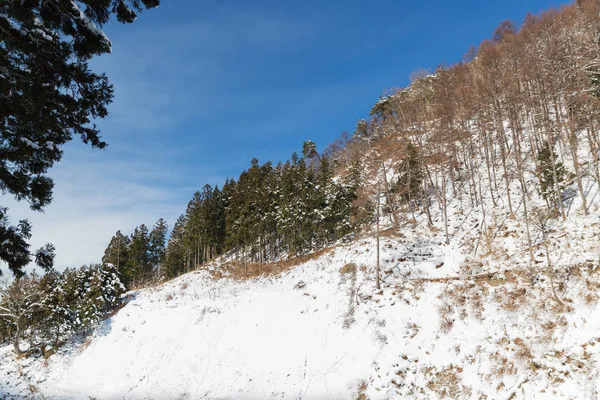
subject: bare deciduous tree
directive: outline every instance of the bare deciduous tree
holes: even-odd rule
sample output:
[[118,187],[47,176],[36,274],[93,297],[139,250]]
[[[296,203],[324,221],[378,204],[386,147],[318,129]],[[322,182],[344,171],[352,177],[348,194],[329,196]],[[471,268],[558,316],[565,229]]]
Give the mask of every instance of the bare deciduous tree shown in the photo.
[[31,317],[33,313],[43,307],[42,300],[43,293],[37,289],[33,278],[27,277],[23,277],[9,285],[5,283],[0,286],[0,318],[8,320],[14,326],[14,335],[13,340],[14,350],[18,356],[22,353],[20,342],[27,319]]

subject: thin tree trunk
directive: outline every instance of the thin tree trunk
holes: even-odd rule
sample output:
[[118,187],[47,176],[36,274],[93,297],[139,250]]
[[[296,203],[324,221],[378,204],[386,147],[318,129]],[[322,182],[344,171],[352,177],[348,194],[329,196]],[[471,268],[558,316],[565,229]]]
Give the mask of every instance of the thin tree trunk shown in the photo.
[[16,330],[15,332],[14,349],[17,355],[21,355],[20,344],[20,339],[21,331],[20,324],[17,317],[16,317],[15,322]]
[[554,299],[562,306],[564,307],[565,305],[563,301],[561,300],[556,291],[554,281],[554,270],[549,256],[549,252],[546,240],[546,238],[544,238],[544,246],[546,251],[546,255],[551,286],[551,287]]
[[587,201],[581,177],[581,173],[579,164],[578,153],[578,147],[577,138],[568,123],[563,120],[564,126],[567,133],[568,140],[569,146],[573,160],[573,164],[575,171],[578,188],[582,202],[582,206],[585,216],[589,214],[588,212]]
[[380,290],[380,228],[379,224],[380,214],[380,192],[378,189],[377,196],[377,202],[376,225],[376,259],[377,257],[376,264],[376,289]]
[[522,161],[521,145],[520,136],[522,134],[519,121],[512,120],[515,145],[515,154],[518,174],[521,188],[524,211],[527,245],[531,263],[534,259],[532,247],[532,242],[530,232],[528,208],[527,191],[524,175],[524,169]]
[[600,185],[600,165],[599,167],[600,161],[600,146],[593,136],[594,126],[593,122],[590,121],[590,127],[587,129],[590,151],[593,156],[592,164],[593,164],[596,182]]
[[[492,201],[492,205],[495,207],[497,206],[494,195],[492,182],[495,180],[492,177],[492,172],[489,147],[488,146],[487,134],[484,130],[480,130],[484,139],[484,152],[486,165],[486,169],[489,183],[490,197]],[[482,200],[483,202],[483,197]]]
[[543,106],[544,114],[544,118],[546,125],[547,136],[551,152],[550,159],[552,169],[554,184],[554,189],[556,193],[556,197],[555,200],[558,204],[562,219],[566,221],[566,216],[563,203],[562,202],[562,196],[559,185],[556,164],[553,156],[554,152],[554,141],[550,119],[547,108],[547,104]]
[[390,189],[387,178],[387,169],[384,162],[381,160],[381,166],[383,174],[383,177],[385,185],[385,192],[386,200],[387,204],[390,209],[394,225],[394,226],[399,227],[399,221],[397,213],[396,214],[395,204],[392,200],[390,194]]
[[513,214],[512,202],[510,192],[510,178],[507,166],[506,158],[507,158],[506,146],[507,140],[505,134],[504,126],[498,111],[497,112],[497,122],[496,120],[497,128],[497,133],[499,136],[499,142],[501,153],[501,159],[504,173],[504,177],[507,193],[507,197],[509,213]]

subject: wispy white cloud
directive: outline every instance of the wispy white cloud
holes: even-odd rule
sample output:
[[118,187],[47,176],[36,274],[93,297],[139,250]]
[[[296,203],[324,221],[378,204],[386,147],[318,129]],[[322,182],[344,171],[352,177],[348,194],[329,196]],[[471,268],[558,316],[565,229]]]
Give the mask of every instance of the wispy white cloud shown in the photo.
[[10,208],[9,215],[12,221],[27,218],[33,225],[32,249],[49,242],[53,243],[57,248],[56,269],[62,269],[100,261],[104,250],[113,234],[118,230],[128,233],[141,223],[152,224],[161,216],[172,223],[185,207],[185,199],[188,194],[160,183],[176,177],[164,171],[160,171],[154,166],[136,162],[99,163],[94,160],[90,161],[71,159],[66,159],[52,170],[51,176],[55,179],[54,201],[46,208],[44,213],[32,212],[23,201],[18,203],[4,195],[0,202]]
[[307,23],[287,16],[246,11],[223,6],[213,10],[210,18],[184,20],[179,23],[160,22],[152,26],[145,26],[141,18],[136,27],[113,39],[113,53],[94,60],[93,65],[98,71],[106,71],[115,88],[115,100],[110,109],[111,119],[103,124],[115,132],[134,134],[141,132],[164,135],[166,130],[177,127],[183,122],[192,118],[197,119],[230,112],[232,106],[247,86],[265,73],[260,57],[292,53],[308,45],[315,36],[314,27]]

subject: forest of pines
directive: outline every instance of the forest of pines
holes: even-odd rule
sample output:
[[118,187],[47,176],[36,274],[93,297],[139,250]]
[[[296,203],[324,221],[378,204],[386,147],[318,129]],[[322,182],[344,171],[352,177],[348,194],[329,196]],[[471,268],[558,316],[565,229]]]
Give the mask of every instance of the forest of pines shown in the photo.
[[176,221],[166,248],[163,252],[156,252],[167,234],[162,229],[164,221],[160,220],[149,235],[145,225],[138,226],[130,238],[118,233],[112,238],[102,262],[116,265],[127,286],[158,278],[172,278],[192,270],[222,254],[232,250],[245,262],[261,263],[308,253],[342,238],[353,230],[356,220],[353,205],[359,181],[355,179],[345,182],[338,182],[334,177],[334,164],[326,154],[320,155],[315,151],[314,143],[306,141],[301,158],[295,152],[289,161],[275,165],[268,161],[262,165],[254,158],[249,169],[242,172],[237,180],[227,179],[222,188],[205,185],[202,190],[195,193],[186,210]]

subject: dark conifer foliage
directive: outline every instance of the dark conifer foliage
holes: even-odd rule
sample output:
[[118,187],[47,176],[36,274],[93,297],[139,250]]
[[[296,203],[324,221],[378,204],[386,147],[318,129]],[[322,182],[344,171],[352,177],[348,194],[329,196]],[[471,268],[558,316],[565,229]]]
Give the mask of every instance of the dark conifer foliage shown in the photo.
[[539,171],[540,193],[543,198],[551,205],[557,208],[560,200],[560,192],[564,189],[563,184],[565,177],[565,168],[562,162],[560,162],[557,154],[547,141],[543,143],[537,157]]
[[[7,262],[9,267],[16,277],[23,276],[23,267],[30,263],[32,255],[29,250],[30,246],[28,242],[31,236],[31,226],[27,220],[22,220],[15,226],[9,226],[8,222],[7,211],[6,207],[0,207],[0,260]],[[34,260],[38,266],[42,267],[46,271],[52,268],[54,257],[54,246],[51,244],[47,244],[36,251],[34,255]],[[0,276],[2,271],[0,269]]]
[[182,214],[174,224],[166,250],[165,261],[162,267],[162,272],[165,278],[173,278],[185,272],[185,259],[186,251],[184,241],[185,218]]
[[132,240],[127,236],[124,235],[118,230],[111,240],[103,256],[102,261],[105,264],[111,264],[115,266],[121,277],[122,283],[129,287],[130,284],[133,277],[132,274],[131,265],[129,255],[129,248]]
[[149,239],[150,263],[154,271],[159,271],[160,266],[162,265],[165,259],[166,251],[166,243],[168,231],[168,223],[161,217],[155,224],[149,235]]
[[[175,224],[165,251],[161,272],[162,277],[171,278],[192,270],[226,252],[232,251],[244,261],[263,263],[283,257],[290,257],[316,250],[352,232],[351,216],[358,182],[344,184],[334,180],[334,158],[318,154],[314,142],[306,141],[302,152],[309,158],[301,157],[294,153],[289,161],[274,165],[270,161],[261,165],[256,158],[252,159],[249,169],[242,172],[237,180],[227,179],[221,190],[218,186],[207,185],[193,195],[184,214],[179,217]],[[143,228],[138,226],[132,236],[131,244],[127,250],[136,276],[145,262],[132,254],[143,254]],[[107,252],[114,253],[112,241]],[[153,247],[152,232],[150,238],[150,249]],[[147,272],[151,275],[157,273],[155,269]]]
[[102,259],[103,264],[110,264],[114,266],[118,273],[123,284],[128,288],[145,284],[164,275],[163,266],[167,257],[167,251],[166,247],[168,230],[167,222],[161,217],[154,225],[150,232],[144,223],[137,227],[130,236],[125,236],[119,230],[112,238],[106,250]]
[[[135,19],[137,11],[158,6],[160,0],[82,0],[78,1],[50,0],[0,1],[0,108],[0,190],[20,201],[27,201],[33,210],[40,211],[52,201],[53,180],[47,176],[48,169],[62,158],[61,147],[77,135],[85,143],[102,150],[107,144],[101,139],[99,131],[92,123],[94,119],[107,117],[107,106],[113,98],[113,89],[105,75],[92,72],[87,64],[91,57],[111,52],[111,42],[99,28],[114,14],[120,22],[127,23]],[[6,207],[0,210],[0,258],[16,276],[22,276],[22,268],[30,262],[33,256],[38,265],[46,269],[52,266],[52,246],[46,246],[32,255],[27,244],[31,230],[25,220],[9,227]]]

